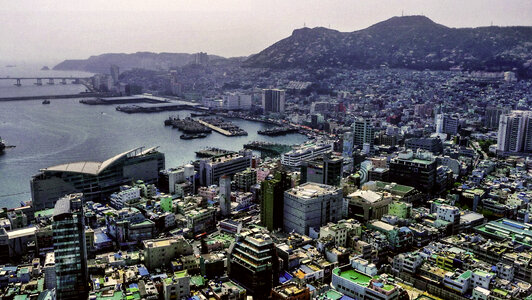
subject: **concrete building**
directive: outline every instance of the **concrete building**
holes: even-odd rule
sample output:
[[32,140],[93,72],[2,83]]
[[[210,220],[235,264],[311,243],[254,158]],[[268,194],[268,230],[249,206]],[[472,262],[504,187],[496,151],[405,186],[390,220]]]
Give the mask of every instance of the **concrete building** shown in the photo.
[[405,148],[410,149],[413,151],[415,151],[419,149],[423,150],[428,151],[435,154],[439,154],[443,151],[443,147],[442,142],[439,137],[427,137],[425,138],[411,138],[406,140],[405,143]]
[[249,168],[245,170],[237,173],[234,176],[235,187],[239,190],[244,192],[248,192],[252,189],[250,188],[257,183],[257,173],[256,169],[253,169]]
[[532,152],[532,111],[513,111],[509,114],[501,115],[498,130],[497,147],[497,151],[503,153],[509,152],[512,153],[525,153]]
[[89,281],[87,263],[87,253],[85,233],[85,221],[83,209],[83,194],[71,194],[58,200],[54,208],[52,228],[53,228],[53,235],[55,266],[56,280],[56,294],[58,299],[72,299],[87,298],[88,294],[88,283]]
[[289,168],[295,169],[300,168],[303,161],[307,160],[311,160],[315,158],[320,157],[325,154],[331,152],[333,149],[333,143],[329,141],[325,142],[318,142],[314,143],[312,142],[306,143],[300,147],[292,150],[281,155],[281,163],[285,166]]
[[56,276],[55,263],[55,259],[54,252],[48,252],[45,257],[43,268],[45,282],[45,287],[50,290],[55,288],[56,286]]
[[262,106],[264,114],[271,113],[278,113],[283,114],[285,110],[285,91],[277,89],[264,89],[262,96]]
[[377,192],[369,190],[358,190],[348,195],[345,201],[347,202],[344,208],[344,213],[347,217],[365,221],[376,219],[380,219],[384,215],[388,213],[389,205],[392,201],[392,195],[386,192]]
[[223,175],[231,176],[246,169],[251,167],[252,153],[251,151],[244,151],[241,153],[235,153],[201,160],[197,170],[199,175],[200,185],[205,186],[210,186],[219,182],[220,177]]
[[373,276],[364,273],[356,269],[350,265],[345,265],[347,266],[338,267],[333,270],[332,279],[332,286],[338,291],[354,299],[388,300],[392,300],[399,299],[400,290],[401,288],[390,280],[385,275],[377,276]]
[[496,129],[500,126],[499,125],[501,115],[504,115],[510,113],[511,109],[504,107],[496,107],[488,106],[490,107],[486,107],[484,117],[484,126],[489,129]]
[[222,216],[225,217],[229,216],[231,213],[231,180],[230,176],[224,175],[220,177],[219,187],[220,185],[220,208]]
[[435,119],[436,127],[436,133],[443,133],[451,135],[455,135],[458,133],[459,125],[459,121],[458,117],[454,116],[451,116],[443,114],[438,114]]
[[343,168],[343,158],[340,156],[333,156],[328,153],[321,157],[317,157],[312,159],[303,161],[301,165],[301,176],[300,183],[311,182],[330,185],[335,186],[339,186],[341,181]]
[[371,124],[370,120],[364,119],[357,119],[353,124],[353,132],[354,138],[353,145],[357,147],[362,148],[365,144],[369,144],[371,149],[372,147],[373,149],[375,134],[375,127]]
[[223,96],[223,108],[227,110],[250,110],[252,106],[252,96],[247,94],[239,93],[228,93],[224,95]]
[[256,233],[258,234],[249,235],[245,237],[240,237],[235,244],[230,255],[229,277],[241,285],[253,296],[257,298],[262,298],[266,295],[269,295],[272,287],[277,285],[278,281],[279,264],[279,260],[276,255],[275,246],[271,237],[265,234]]
[[192,246],[181,236],[174,237],[151,240],[143,240],[144,252],[144,261],[147,268],[152,269],[158,268],[169,265],[171,260],[176,258],[181,255],[189,255],[193,253]]
[[338,222],[342,217],[342,193],[341,189],[328,185],[313,183],[306,183],[289,190],[284,193],[284,231],[289,233],[293,231],[300,234],[309,235],[309,228],[317,228],[330,222]]
[[261,203],[260,210],[261,224],[271,231],[278,229],[283,228],[284,206],[284,192],[291,188],[291,179],[286,172],[276,172],[273,178],[265,180],[261,182]]
[[159,169],[164,169],[164,154],[157,151],[157,147],[150,148],[145,150],[141,147],[117,155],[103,162],[81,162],[69,163],[50,167],[43,169],[31,178],[31,186],[32,202],[35,210],[41,210],[47,208],[53,208],[57,199],[67,194],[83,192],[85,201],[103,201],[113,193],[119,191],[120,187],[133,181],[140,180],[149,183],[157,183]]
[[429,153],[417,151],[415,154],[411,151],[402,152],[395,158],[390,161],[390,176],[396,183],[412,186],[423,192],[430,192],[434,190],[436,186],[436,175],[437,163],[433,156]]
[[187,299],[190,295],[190,277],[187,271],[183,270],[184,271],[175,272],[173,276],[163,279],[163,292],[165,300],[180,299]]
[[309,287],[303,284],[298,284],[289,282],[289,283],[284,284],[273,288],[271,294],[271,300],[310,300],[311,296]]

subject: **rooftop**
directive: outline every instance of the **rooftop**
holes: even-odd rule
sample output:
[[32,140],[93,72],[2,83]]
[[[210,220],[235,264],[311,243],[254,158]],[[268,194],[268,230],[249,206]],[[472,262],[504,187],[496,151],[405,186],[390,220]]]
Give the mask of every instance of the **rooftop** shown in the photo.
[[359,285],[366,286],[368,286],[372,278],[369,276],[365,274],[353,269],[349,269],[342,271],[341,272],[340,268],[335,268],[333,271],[334,274],[343,278],[351,281]]
[[308,182],[296,187],[291,189],[286,192],[297,197],[307,199],[313,198],[324,195],[338,193],[339,189],[335,187],[323,184],[314,183]]

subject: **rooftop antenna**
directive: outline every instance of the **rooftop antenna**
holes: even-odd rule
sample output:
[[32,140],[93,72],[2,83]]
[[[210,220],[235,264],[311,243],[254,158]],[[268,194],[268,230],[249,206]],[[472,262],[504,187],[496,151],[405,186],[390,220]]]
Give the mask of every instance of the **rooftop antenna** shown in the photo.
[[404,10],[402,10],[402,13],[401,15],[403,18],[404,14]]

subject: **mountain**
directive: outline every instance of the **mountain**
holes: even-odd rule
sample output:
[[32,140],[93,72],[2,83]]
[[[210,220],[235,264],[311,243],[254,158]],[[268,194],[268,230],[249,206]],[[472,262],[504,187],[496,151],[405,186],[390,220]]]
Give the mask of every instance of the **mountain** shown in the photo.
[[[117,65],[122,70],[138,68],[153,70],[167,69],[171,67],[177,67],[182,66],[194,61],[195,54],[177,53],[162,53],[139,52],[130,54],[120,53],[109,53],[96,56],[92,56],[87,59],[75,60],[66,60],[60,63],[53,68],[55,70],[77,70],[98,73],[108,73],[111,65]],[[222,59],[222,57],[211,55],[209,55],[209,60]]]
[[399,68],[445,70],[458,66],[464,69],[498,71],[516,69],[520,72],[532,76],[532,27],[515,26],[511,27],[450,28],[436,23],[424,16],[407,16],[392,18],[364,29],[352,32],[341,32],[321,27],[313,28],[305,28],[294,30],[291,36],[279,41],[257,54],[251,56],[244,62],[244,66],[251,67],[284,68],[312,68],[329,67],[374,68],[383,65]]

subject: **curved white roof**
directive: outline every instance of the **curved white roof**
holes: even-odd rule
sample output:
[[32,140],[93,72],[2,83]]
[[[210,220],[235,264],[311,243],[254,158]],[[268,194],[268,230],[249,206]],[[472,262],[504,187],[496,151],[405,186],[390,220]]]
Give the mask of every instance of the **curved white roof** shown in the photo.
[[[139,147],[122,153],[108,159],[102,162],[94,162],[90,161],[82,162],[76,162],[58,165],[49,167],[41,170],[42,171],[52,171],[65,172],[80,173],[92,175],[98,175],[107,168],[120,159],[126,156],[131,153],[135,152],[144,147]],[[159,147],[153,147],[136,154],[139,155],[143,155],[148,153],[154,150]]]

